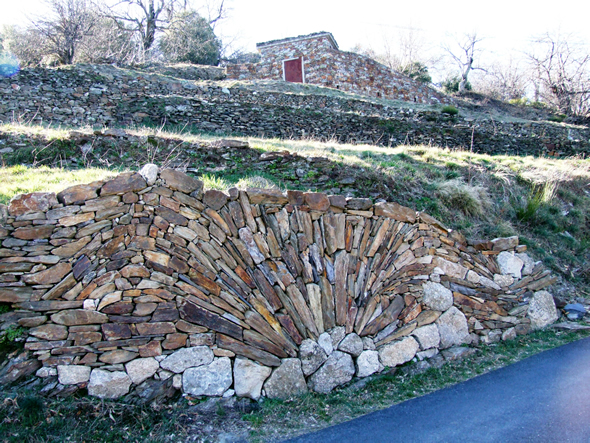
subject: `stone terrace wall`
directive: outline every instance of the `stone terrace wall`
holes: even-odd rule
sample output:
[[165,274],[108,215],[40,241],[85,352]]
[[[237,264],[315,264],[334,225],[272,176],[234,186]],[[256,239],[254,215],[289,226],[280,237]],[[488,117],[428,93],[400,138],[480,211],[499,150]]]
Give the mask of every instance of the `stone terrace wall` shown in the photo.
[[393,71],[372,59],[355,53],[345,52],[334,49],[327,35],[322,35],[312,38],[298,39],[279,44],[260,47],[262,61],[255,64],[231,65],[226,66],[228,78],[243,80],[264,79],[283,80],[283,60],[303,57],[304,63],[305,83],[330,87],[368,96],[388,98],[420,103],[452,103],[451,99],[435,90],[404,75]]
[[564,156],[588,152],[590,136],[589,130],[536,123],[527,124],[480,121],[449,120],[436,111],[416,111],[409,109],[398,109],[361,100],[315,95],[254,91],[237,85],[227,88],[218,85],[102,66],[77,66],[58,69],[25,69],[12,79],[0,79],[0,122],[21,121],[76,126],[109,126],[148,123],[189,125],[202,131],[297,139],[311,137],[322,140],[395,146],[399,144],[432,144],[444,147],[473,148],[473,152],[529,154],[537,155],[556,150]]
[[326,392],[357,377],[365,377],[416,358],[422,360],[464,343],[507,339],[546,325],[557,318],[551,294],[541,290],[555,281],[548,271],[530,259],[516,237],[469,244],[458,232],[450,231],[433,218],[397,204],[314,193],[257,189],[203,192],[203,183],[178,171],[148,165],[138,173],[126,173],[108,181],[75,186],[58,193],[34,193],[15,197],[7,208],[0,206],[0,303],[10,303],[15,310],[0,317],[3,329],[13,323],[28,328],[25,350],[4,381],[32,372],[69,388],[86,387],[91,395],[114,399],[134,389],[141,395],[163,385],[197,396],[285,397],[309,391]]

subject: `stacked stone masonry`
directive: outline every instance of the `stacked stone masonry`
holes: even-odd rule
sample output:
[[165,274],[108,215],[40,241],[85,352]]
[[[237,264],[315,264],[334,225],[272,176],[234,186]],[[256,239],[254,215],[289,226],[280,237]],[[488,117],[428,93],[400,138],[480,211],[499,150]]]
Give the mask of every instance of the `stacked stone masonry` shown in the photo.
[[421,360],[435,356],[441,350],[476,341],[489,342],[513,337],[557,320],[551,295],[543,289],[556,281],[540,263],[533,262],[515,237],[472,243],[431,217],[397,204],[313,193],[267,189],[203,191],[203,183],[179,171],[147,165],[138,173],[125,173],[109,181],[73,186],[59,193],[33,193],[15,197],[8,207],[0,205],[0,303],[10,303],[14,310],[0,318],[3,329],[12,322],[28,329],[25,348],[30,354],[38,377],[58,378],[60,385],[87,387],[90,395],[114,399],[155,381],[164,381],[192,396],[286,397],[310,391],[327,392],[355,377],[365,377],[416,358]]
[[450,103],[451,99],[431,88],[404,75],[394,71],[370,58],[359,54],[340,51],[332,35],[326,32],[257,44],[261,57],[261,62],[253,64],[231,65],[226,66],[228,78],[243,80],[265,79],[284,80],[283,62],[301,57],[303,61],[304,82],[310,84],[324,86],[363,95],[401,100],[420,103]]
[[540,155],[551,151],[564,156],[589,152],[590,131],[582,127],[573,128],[557,124],[505,122],[490,120],[472,121],[446,118],[437,110],[405,109],[353,98],[303,93],[288,93],[260,91],[237,84],[229,85],[182,79],[179,73],[176,77],[105,66],[78,65],[73,67],[24,69],[14,78],[0,80],[0,122],[26,121],[35,124],[50,124],[64,126],[112,127],[116,125],[163,124],[183,125],[199,131],[294,139],[309,138],[354,143],[366,143],[388,146],[404,144],[423,144],[454,148],[468,148],[475,152]]

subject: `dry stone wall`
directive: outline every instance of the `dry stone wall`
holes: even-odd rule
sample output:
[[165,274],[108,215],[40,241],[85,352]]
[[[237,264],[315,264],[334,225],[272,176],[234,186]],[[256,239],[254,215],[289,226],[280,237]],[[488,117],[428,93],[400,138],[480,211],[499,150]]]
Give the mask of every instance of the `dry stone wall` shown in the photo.
[[394,203],[273,189],[203,190],[203,183],[179,171],[147,165],[138,173],[125,173],[109,181],[73,186],[59,193],[33,193],[15,197],[7,208],[0,205],[0,302],[10,304],[15,310],[0,317],[4,328],[13,323],[28,329],[24,355],[15,363],[18,376],[31,371],[61,386],[86,387],[91,395],[113,399],[134,390],[144,392],[156,382],[193,396],[287,397],[309,391],[326,392],[357,377],[365,377],[416,358],[422,360],[464,343],[507,339],[547,325],[557,318],[551,294],[543,290],[555,279],[528,256],[516,237],[469,243],[456,231],[451,231],[431,217]]
[[490,120],[469,121],[444,117],[438,110],[421,111],[394,107],[358,99],[296,93],[267,92],[238,85],[227,85],[182,79],[178,73],[173,77],[111,67],[78,65],[66,68],[24,69],[12,79],[0,79],[0,122],[20,121],[78,127],[84,125],[97,127],[142,124],[180,124],[201,131],[256,136],[300,139],[310,137],[321,140],[396,146],[400,144],[429,144],[453,148],[469,148],[475,152],[538,155],[548,152],[556,152],[560,155],[573,155],[589,152],[590,136],[588,129],[583,127],[573,128],[556,124],[501,122]]

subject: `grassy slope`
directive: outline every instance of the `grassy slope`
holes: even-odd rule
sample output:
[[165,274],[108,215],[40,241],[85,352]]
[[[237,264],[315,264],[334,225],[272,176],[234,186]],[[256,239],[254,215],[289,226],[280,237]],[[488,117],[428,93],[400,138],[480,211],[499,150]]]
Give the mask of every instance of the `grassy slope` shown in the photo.
[[[470,238],[489,238],[517,234],[536,259],[541,259],[563,278],[562,293],[571,297],[589,295],[590,275],[588,245],[590,241],[590,161],[579,158],[560,159],[480,155],[465,151],[422,146],[401,146],[392,148],[297,141],[249,139],[250,149],[222,149],[209,146],[214,137],[182,133],[169,133],[148,129],[129,131],[134,136],[125,142],[113,140],[96,144],[88,155],[82,155],[80,148],[85,143],[71,137],[68,131],[16,125],[0,125],[0,141],[19,141],[16,152],[0,158],[0,203],[6,203],[17,193],[46,190],[57,191],[69,185],[103,179],[123,170],[136,170],[146,162],[185,167],[205,181],[206,187],[220,189],[258,185],[336,193],[394,201],[429,213]],[[579,338],[587,333],[544,331],[510,342],[481,347],[477,354],[465,360],[420,372],[411,364],[393,373],[382,375],[327,395],[310,394],[293,402],[265,401],[259,410],[247,413],[219,405],[210,415],[196,413],[187,399],[157,409],[118,402],[105,403],[90,399],[40,399],[35,392],[5,390],[0,401],[0,435],[10,435],[9,441],[60,441],[66,428],[72,441],[111,441],[125,439],[131,441],[183,441],[188,434],[214,442],[223,431],[249,435],[256,440],[277,439],[330,425],[469,378],[540,351]],[[270,161],[261,161],[261,153],[289,151]]]

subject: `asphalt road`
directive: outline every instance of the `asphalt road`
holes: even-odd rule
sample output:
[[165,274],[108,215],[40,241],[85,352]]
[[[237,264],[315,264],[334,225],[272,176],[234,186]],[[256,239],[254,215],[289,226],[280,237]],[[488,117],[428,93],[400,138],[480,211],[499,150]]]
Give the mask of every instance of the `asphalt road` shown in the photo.
[[536,355],[517,363],[434,393],[398,404],[386,409],[310,434],[288,441],[293,442],[377,443],[382,442],[586,442],[590,442],[590,337]]

